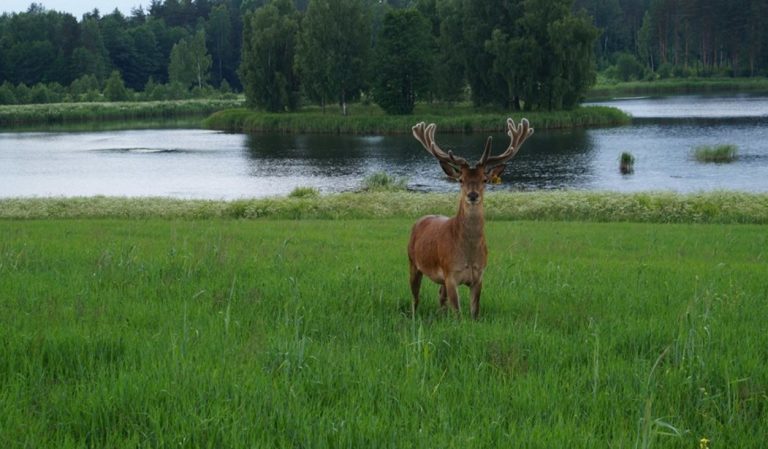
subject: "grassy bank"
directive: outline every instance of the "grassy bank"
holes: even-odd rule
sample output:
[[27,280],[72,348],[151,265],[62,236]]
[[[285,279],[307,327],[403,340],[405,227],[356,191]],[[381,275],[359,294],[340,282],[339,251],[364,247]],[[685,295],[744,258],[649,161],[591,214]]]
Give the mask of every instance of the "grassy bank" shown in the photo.
[[419,121],[439,123],[442,132],[504,131],[506,117],[511,116],[517,119],[527,117],[535,128],[543,129],[615,125],[629,123],[629,117],[617,109],[605,107],[582,107],[569,111],[541,112],[496,112],[478,111],[466,105],[450,106],[419,105],[412,116],[393,116],[384,114],[378,107],[358,105],[349,116],[343,116],[334,109],[330,109],[324,112],[316,108],[308,108],[300,112],[279,114],[241,109],[226,110],[215,113],[204,122],[208,128],[236,132],[313,133],[362,134],[396,134],[409,133],[412,126]]
[[622,82],[610,84],[606,83],[599,84],[590,89],[587,96],[591,99],[600,99],[629,96],[644,95],[702,94],[709,94],[722,93],[727,94],[751,92],[760,93],[768,93],[768,78],[682,78],[678,79],[669,79],[650,81],[640,81]]
[[[291,198],[272,198],[225,201],[187,200],[156,198],[115,198],[109,197],[14,199],[0,199],[0,219],[89,218],[124,218],[139,219],[154,218],[177,219],[243,218],[252,219],[354,219],[411,218],[430,213],[452,214],[456,207],[456,193],[428,194],[405,192],[366,192]],[[743,223],[768,224],[768,195],[731,192],[718,192],[691,194],[657,193],[559,192],[489,192],[486,196],[486,215],[493,220],[571,220],[603,222],[624,221],[666,223]]]
[[0,127],[20,127],[32,125],[54,125],[107,122],[112,121],[132,121],[174,119],[189,117],[197,117],[201,119],[217,111],[242,105],[242,100],[222,100],[204,99],[202,100],[191,100],[136,102],[65,103],[30,105],[0,106]]
[[[768,439],[768,374],[765,368],[768,281],[765,276],[766,227],[749,225],[666,225],[619,223],[489,222],[490,262],[483,293],[481,321],[459,320],[439,310],[436,286],[424,284],[422,306],[415,320],[410,317],[405,246],[412,219],[345,221],[141,220],[0,220],[0,444],[6,448],[169,447],[287,447],[592,448],[596,447],[695,448],[706,437],[712,447],[761,448]],[[467,290],[461,289],[465,311]]]

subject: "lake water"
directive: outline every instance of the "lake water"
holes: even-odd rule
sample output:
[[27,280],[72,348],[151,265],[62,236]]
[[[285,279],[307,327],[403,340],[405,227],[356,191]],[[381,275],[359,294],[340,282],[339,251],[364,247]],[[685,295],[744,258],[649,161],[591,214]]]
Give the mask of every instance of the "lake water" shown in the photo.
[[[445,179],[438,165],[411,136],[245,135],[194,129],[97,131],[93,132],[0,132],[0,197],[61,196],[166,196],[182,198],[228,199],[285,195],[300,186],[314,187],[326,193],[358,189],[366,176],[379,171],[406,178],[411,189],[428,191],[456,191],[458,185]],[[724,189],[768,193],[768,96],[681,97],[624,99],[605,103],[629,111],[636,119],[631,126],[561,131],[538,130],[508,167],[502,184],[492,189],[515,190],[568,189],[620,191],[666,190],[688,192]],[[703,164],[694,160],[691,153],[697,145],[737,144],[739,159],[731,164]],[[486,135],[441,135],[438,122],[437,140],[444,149],[452,149],[468,158],[477,158],[482,150]],[[624,176],[618,172],[618,157],[625,150],[636,156],[635,174]],[[494,136],[495,152],[502,151],[509,139],[501,134]]]

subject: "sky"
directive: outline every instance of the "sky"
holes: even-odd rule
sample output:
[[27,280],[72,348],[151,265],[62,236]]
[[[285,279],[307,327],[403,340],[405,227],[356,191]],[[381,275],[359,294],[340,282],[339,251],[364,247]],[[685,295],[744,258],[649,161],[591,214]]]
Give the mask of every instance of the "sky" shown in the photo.
[[[117,7],[124,15],[129,16],[133,8],[141,6],[146,10],[151,0],[36,0],[34,3],[42,4],[45,9],[71,13],[76,19],[80,20],[85,13],[90,12],[95,8],[99,9],[102,16],[110,13]],[[33,0],[0,0],[0,14],[5,13],[24,12],[28,9]]]

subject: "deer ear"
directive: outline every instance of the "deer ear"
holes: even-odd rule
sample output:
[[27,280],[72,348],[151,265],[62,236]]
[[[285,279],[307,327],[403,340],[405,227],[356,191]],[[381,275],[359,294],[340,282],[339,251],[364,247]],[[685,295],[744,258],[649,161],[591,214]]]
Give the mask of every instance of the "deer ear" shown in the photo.
[[502,164],[492,168],[486,172],[487,182],[493,184],[500,183],[501,179],[500,177],[506,167],[506,164]]
[[460,178],[461,174],[460,170],[454,166],[448,163],[441,160],[439,162],[441,167],[447,176],[455,180],[457,180]]

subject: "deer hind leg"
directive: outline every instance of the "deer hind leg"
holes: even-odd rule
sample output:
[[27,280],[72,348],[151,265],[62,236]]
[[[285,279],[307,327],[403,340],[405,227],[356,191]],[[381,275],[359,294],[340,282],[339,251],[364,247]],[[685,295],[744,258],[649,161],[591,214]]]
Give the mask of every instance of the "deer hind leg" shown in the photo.
[[471,311],[471,315],[473,319],[477,319],[479,315],[480,305],[480,298],[482,287],[482,281],[475,282],[475,284],[471,286],[471,301],[470,305]]
[[420,287],[423,275],[422,271],[419,271],[415,264],[411,262],[410,269],[410,286],[412,294],[413,299],[412,306],[412,311],[414,315],[419,303],[419,297]]
[[446,306],[447,298],[447,294],[445,284],[440,284],[439,293],[440,306],[443,308]]

